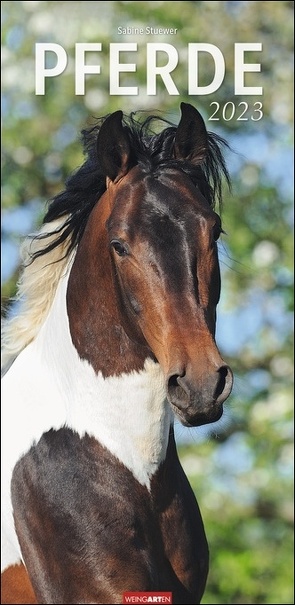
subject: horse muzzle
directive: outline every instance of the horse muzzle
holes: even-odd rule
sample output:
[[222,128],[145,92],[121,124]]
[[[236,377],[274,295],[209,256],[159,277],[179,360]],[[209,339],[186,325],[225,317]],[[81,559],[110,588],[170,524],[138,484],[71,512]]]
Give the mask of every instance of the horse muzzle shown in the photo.
[[174,412],[184,426],[199,426],[218,421],[221,417],[223,413],[223,404],[231,392],[233,384],[233,375],[231,370],[227,365],[223,365],[214,371],[208,372],[203,376],[199,376],[195,380],[191,372],[182,371],[170,373],[166,381],[167,395],[168,400]]

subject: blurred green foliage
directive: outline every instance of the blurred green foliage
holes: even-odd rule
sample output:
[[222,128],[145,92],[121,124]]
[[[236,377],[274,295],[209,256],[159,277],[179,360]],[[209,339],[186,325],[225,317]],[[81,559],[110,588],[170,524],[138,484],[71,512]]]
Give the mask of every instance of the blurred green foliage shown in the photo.
[[[293,604],[293,440],[292,429],[293,407],[292,357],[293,247],[292,216],[292,110],[293,2],[215,2],[205,1],[189,2],[74,2],[2,2],[2,93],[3,132],[2,214],[3,274],[2,300],[4,308],[14,292],[18,267],[17,248],[20,238],[37,225],[44,213],[46,201],[63,188],[64,180],[83,160],[78,132],[97,117],[118,109],[160,111],[167,118],[178,123],[180,100],[194,103],[207,121],[211,113],[210,102],[219,101],[221,109],[227,102],[247,101],[252,108],[255,101],[263,101],[263,119],[257,122],[229,120],[208,121],[207,127],[227,138],[235,152],[227,152],[228,165],[233,181],[232,193],[225,191],[222,219],[226,234],[220,244],[220,257],[223,279],[223,288],[219,314],[220,346],[235,375],[235,389],[226,407],[223,423],[206,434],[177,427],[181,459],[195,491],[203,514],[211,551],[211,568],[203,603]],[[170,96],[160,82],[156,96],[146,96],[146,43],[155,39],[118,35],[117,27],[135,26],[177,27],[178,35],[156,39],[177,46],[180,62],[173,75],[180,96]],[[195,98],[187,95],[187,46],[188,42],[208,42],[219,47],[227,61],[224,83],[215,94]],[[138,41],[136,84],[141,89],[136,97],[109,96],[108,43]],[[263,51],[257,59],[263,64],[258,83],[263,86],[263,97],[234,97],[234,42],[262,42]],[[34,90],[34,46],[36,42],[56,42],[66,49],[69,59],[66,73],[47,82],[45,96],[36,96]],[[74,96],[74,46],[76,42],[102,42],[103,48],[98,58],[102,67],[100,76],[87,76],[86,96]],[[207,82],[212,66],[204,58],[200,65],[202,83]],[[130,73],[125,85],[134,85]]]

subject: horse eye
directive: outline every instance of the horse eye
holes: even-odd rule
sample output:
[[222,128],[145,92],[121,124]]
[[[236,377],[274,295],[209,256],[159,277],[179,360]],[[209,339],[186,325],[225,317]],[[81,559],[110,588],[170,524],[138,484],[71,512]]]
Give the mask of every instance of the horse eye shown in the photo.
[[122,242],[123,241],[113,239],[111,242],[111,245],[115,251],[117,255],[121,257],[129,254],[129,250],[127,244]]

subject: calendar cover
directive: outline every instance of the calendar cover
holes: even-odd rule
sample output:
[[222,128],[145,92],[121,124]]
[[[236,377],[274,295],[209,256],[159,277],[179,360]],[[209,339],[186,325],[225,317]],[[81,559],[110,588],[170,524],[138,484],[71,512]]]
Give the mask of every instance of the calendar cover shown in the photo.
[[[293,2],[130,1],[72,2],[62,1],[2,2],[2,282],[4,390],[10,412],[3,411],[3,436],[9,452],[3,463],[3,564],[2,603],[69,602],[102,603],[292,603],[292,382],[293,188]],[[207,370],[201,374],[201,360],[194,370],[188,352],[180,370],[172,367],[164,388],[177,399],[181,390],[191,393],[185,379],[188,372],[199,377],[198,389],[208,391],[211,359],[218,357],[218,379],[213,398],[224,403],[219,419],[212,416],[194,423],[176,414],[173,420],[176,446],[183,473],[169,465],[176,455],[170,442],[162,443],[168,420],[164,413],[151,421],[149,404],[133,419],[133,382],[116,382],[122,363],[116,360],[110,380],[109,360],[125,358],[125,368],[132,367],[122,339],[103,354],[102,366],[92,356],[97,303],[87,306],[95,269],[83,275],[83,303],[78,303],[78,283],[73,276],[73,302],[68,295],[68,312],[75,317],[72,339],[81,356],[100,374],[106,399],[101,422],[113,428],[97,428],[105,472],[101,487],[105,498],[103,511],[96,507],[93,488],[88,498],[95,445],[84,441],[96,422],[91,407],[94,379],[84,386],[88,421],[78,419],[74,370],[76,361],[62,339],[62,324],[51,321],[52,346],[59,344],[63,374],[43,373],[50,347],[43,343],[36,363],[31,351],[49,322],[53,294],[63,276],[63,262],[54,251],[62,249],[67,256],[68,233],[73,235],[71,255],[83,231],[97,190],[103,195],[125,180],[137,154],[142,165],[146,134],[141,133],[134,148],[129,128],[142,123],[158,138],[148,164],[161,146],[165,165],[165,136],[173,133],[172,172],[181,158],[186,176],[194,174],[200,194],[215,197],[214,221],[221,280],[215,334],[209,305],[218,298],[215,272],[209,297],[200,283],[210,271],[201,252],[203,231],[196,231],[196,263],[205,267],[194,280],[199,307],[207,309],[198,346],[188,320],[182,265],[177,258],[170,279],[184,312],[161,337],[159,311],[143,338],[156,343],[152,363],[156,365],[161,340],[184,326],[181,344],[172,339],[169,352],[183,349],[188,338],[196,360],[216,342],[207,357]],[[30,266],[31,258],[21,244],[29,234],[37,234],[39,244],[44,216],[54,219],[59,239],[41,276],[36,272],[44,256],[33,251],[34,261],[22,278],[24,264]],[[120,298],[121,309],[129,305],[137,327],[141,322],[143,299],[152,317],[161,273],[152,254],[145,270],[152,272],[148,289]],[[111,241],[117,278],[131,249],[117,232]],[[110,382],[114,400],[125,386],[130,403],[118,420],[108,399]],[[105,188],[98,189],[93,139],[102,123],[97,154],[106,171]],[[58,407],[63,387],[71,396],[64,419]],[[177,178],[162,202],[181,195]],[[70,473],[72,459],[61,456],[66,439],[77,471]],[[155,369],[146,381],[138,384],[138,393],[154,384]],[[81,334],[82,319],[88,317],[90,340]],[[148,446],[152,449],[146,471],[140,465]],[[115,305],[98,291],[96,298],[111,309]],[[127,206],[141,185],[132,181]],[[184,231],[185,220],[180,213],[175,229]],[[172,245],[163,226],[157,237]],[[116,484],[116,462],[125,468]],[[23,300],[27,310],[22,322],[12,321],[21,315]],[[63,476],[63,497],[56,487]],[[134,228],[143,229],[139,213]],[[138,326],[130,336],[138,343]],[[141,358],[133,371],[140,376]],[[150,216],[150,234],[157,231]],[[186,167],[188,162],[195,164],[195,172]],[[60,215],[73,218],[62,224]],[[40,467],[47,470],[38,482]],[[211,150],[205,162],[204,146]],[[128,285],[136,279],[128,272]],[[172,303],[168,295],[162,309]],[[81,180],[88,169],[87,183]],[[183,193],[183,214],[187,202]]]

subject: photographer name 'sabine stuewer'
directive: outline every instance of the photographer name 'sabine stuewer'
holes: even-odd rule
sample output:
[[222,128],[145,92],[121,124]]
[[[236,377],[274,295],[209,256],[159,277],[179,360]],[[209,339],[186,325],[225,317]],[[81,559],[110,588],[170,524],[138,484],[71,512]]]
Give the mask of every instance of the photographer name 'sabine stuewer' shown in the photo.
[[121,603],[125,592],[172,593],[173,604],[201,603],[208,572],[208,546],[198,504],[179,460],[174,437],[173,423],[175,415],[185,427],[193,427],[217,421],[223,413],[223,405],[232,390],[232,373],[215,342],[216,308],[221,294],[217,242],[223,228],[218,211],[222,179],[229,180],[222,153],[223,139],[207,131],[200,113],[190,104],[180,103],[181,115],[178,127],[153,116],[143,119],[116,111],[84,133],[85,162],[68,180],[64,190],[50,202],[41,230],[26,241],[23,250],[24,268],[20,282],[18,315],[6,320],[3,327],[2,436],[3,568],[2,603]]

